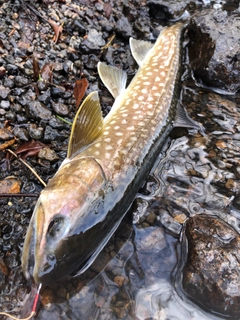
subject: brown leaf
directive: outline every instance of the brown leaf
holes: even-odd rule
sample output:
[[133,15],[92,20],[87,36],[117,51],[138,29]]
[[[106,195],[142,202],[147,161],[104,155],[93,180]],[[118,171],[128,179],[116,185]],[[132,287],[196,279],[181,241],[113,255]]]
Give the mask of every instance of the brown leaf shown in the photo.
[[43,148],[47,146],[46,145],[38,141],[32,141],[24,143],[18,147],[15,151],[16,154],[21,156],[24,160],[25,159],[30,156],[34,156],[38,155],[39,151]]
[[43,80],[48,82],[52,82],[52,78],[53,64],[48,63],[44,65],[41,70],[40,73]]
[[80,103],[88,87],[88,83],[89,84],[86,78],[84,78],[80,80],[76,80],[76,81],[73,93],[76,100],[76,107],[77,109],[80,105]]
[[60,26],[56,24],[53,20],[49,19],[48,21],[49,23],[52,27],[55,33],[55,35],[52,41],[56,44],[63,30],[62,26],[60,24]]
[[4,274],[6,276],[8,276],[9,272],[8,268],[5,263],[2,257],[0,259],[0,272]]
[[36,61],[35,57],[33,57],[33,70],[34,80],[37,81],[39,77],[40,71],[39,65],[37,59]]

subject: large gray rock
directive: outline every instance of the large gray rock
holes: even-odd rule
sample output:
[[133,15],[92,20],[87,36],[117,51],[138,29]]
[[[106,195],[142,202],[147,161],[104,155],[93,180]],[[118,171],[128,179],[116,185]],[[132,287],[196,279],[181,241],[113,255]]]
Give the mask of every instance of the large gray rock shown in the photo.
[[190,63],[195,75],[196,79],[206,85],[213,88],[233,92],[237,91],[240,87],[239,77],[240,75],[240,49],[239,45],[240,41],[240,32],[239,34],[240,21],[237,15],[228,15],[227,11],[209,9],[201,12],[192,18],[189,27],[189,35],[190,41],[188,46],[189,52]]
[[217,218],[204,215],[198,215],[190,219],[186,224],[186,235],[188,242],[188,252],[187,261],[183,270],[183,279],[182,281],[183,287],[189,298],[209,311],[231,317],[239,319],[240,297],[240,236],[235,230],[222,220]]

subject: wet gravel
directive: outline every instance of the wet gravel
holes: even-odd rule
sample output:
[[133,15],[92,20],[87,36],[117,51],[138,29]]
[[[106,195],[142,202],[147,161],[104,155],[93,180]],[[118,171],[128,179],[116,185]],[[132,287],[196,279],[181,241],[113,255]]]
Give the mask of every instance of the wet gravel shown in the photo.
[[[193,224],[192,217],[204,214],[220,218],[239,233],[239,140],[239,96],[221,96],[213,92],[235,92],[239,87],[239,22],[240,12],[239,1],[171,1],[161,0],[115,1],[80,0],[0,1],[0,179],[3,193],[25,193],[29,197],[0,197],[0,310],[5,311],[15,311],[17,315],[29,315],[35,288],[29,287],[21,272],[20,255],[26,230],[38,196],[43,187],[39,180],[18,160],[7,152],[7,147],[24,157],[46,183],[53,176],[66,156],[70,125],[57,116],[71,122],[76,112],[76,99],[74,89],[77,80],[86,78],[89,83],[85,95],[95,90],[99,91],[104,116],[110,111],[113,100],[99,79],[96,68],[99,60],[120,67],[127,71],[130,79],[138,68],[130,53],[129,36],[138,39],[154,41],[162,28],[177,19],[189,19],[184,55],[182,103],[187,109],[191,117],[201,123],[205,129],[204,133],[193,131],[174,131],[166,142],[159,164],[147,180],[120,230],[111,240],[96,262],[84,275],[42,290],[40,306],[37,319],[163,319],[192,319],[193,309],[197,319],[210,319],[212,315],[203,313],[190,304],[189,299],[206,310],[218,313],[224,318],[238,319],[239,289],[234,300],[234,308],[227,308],[223,311],[215,307],[217,300],[224,304],[228,296],[221,293],[205,304],[194,290],[187,291],[194,283],[181,285],[181,277],[175,276],[177,265],[181,271],[181,237],[183,223]],[[175,292],[175,281],[182,289],[176,291],[186,302],[186,306],[180,303]],[[234,266],[233,274],[239,274],[239,263]],[[210,286],[206,294],[212,294]]]

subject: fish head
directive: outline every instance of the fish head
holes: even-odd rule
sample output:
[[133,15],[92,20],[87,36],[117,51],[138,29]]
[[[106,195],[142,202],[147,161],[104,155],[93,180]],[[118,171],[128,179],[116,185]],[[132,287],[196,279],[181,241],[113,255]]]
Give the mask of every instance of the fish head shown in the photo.
[[57,280],[71,273],[78,267],[85,263],[91,254],[94,247],[91,243],[95,241],[90,233],[96,222],[97,211],[104,197],[104,187],[106,183],[106,178],[103,170],[100,164],[93,158],[81,158],[83,159],[74,160],[61,167],[57,174],[50,180],[47,186],[41,193],[33,213],[27,232],[23,248],[22,259],[22,266],[24,274],[27,279],[33,278],[35,283],[47,284]]

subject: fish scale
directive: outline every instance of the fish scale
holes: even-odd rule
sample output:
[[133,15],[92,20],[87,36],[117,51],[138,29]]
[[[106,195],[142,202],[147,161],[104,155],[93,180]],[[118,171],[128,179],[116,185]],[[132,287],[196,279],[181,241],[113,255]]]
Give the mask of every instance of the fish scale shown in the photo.
[[125,72],[115,67],[108,66],[102,63],[98,63],[99,74],[103,82],[116,99],[109,114],[103,120],[97,91],[90,93],[79,108],[74,120],[69,141],[68,155],[53,178],[49,180],[47,187],[42,191],[37,203],[27,231],[22,254],[22,267],[26,278],[45,285],[74,273],[83,273],[92,263],[117,228],[133,201],[135,196],[151,169],[160,151],[161,147],[173,126],[179,89],[181,35],[184,25],[180,23],[163,30],[154,45],[144,41],[130,40],[130,46],[133,55],[139,65],[139,69],[129,86],[125,88],[127,76]]

